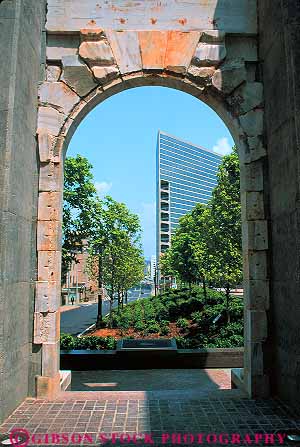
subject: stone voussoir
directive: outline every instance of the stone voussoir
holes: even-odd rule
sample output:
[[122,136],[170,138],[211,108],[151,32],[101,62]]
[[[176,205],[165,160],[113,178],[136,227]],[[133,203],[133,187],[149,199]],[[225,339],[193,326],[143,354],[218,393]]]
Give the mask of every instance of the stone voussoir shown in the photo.
[[210,86],[212,83],[212,78],[216,69],[213,67],[198,67],[194,65],[190,65],[188,69],[187,76],[192,78],[195,82],[198,82],[202,85]]
[[82,42],[87,41],[96,41],[100,40],[104,37],[104,33],[103,29],[99,28],[85,28],[80,30],[80,37]]
[[224,44],[209,44],[200,42],[197,47],[192,59],[192,64],[199,67],[213,66],[216,67],[220,65],[222,61],[226,58],[226,48]]
[[246,113],[257,107],[263,107],[263,84],[258,82],[247,82],[236,89],[232,95],[227,98],[227,102],[232,106],[235,116],[241,115]]
[[48,65],[46,69],[46,81],[51,82],[58,82],[61,75],[62,70],[60,66],[52,65]]
[[93,66],[92,69],[93,74],[95,78],[100,84],[104,84],[116,78],[120,75],[118,68],[115,66],[107,67]]
[[261,109],[254,109],[256,110],[252,110],[244,115],[240,116],[239,119],[242,127],[245,133],[248,137],[254,137],[261,136],[263,133],[263,110]]
[[223,43],[225,40],[225,33],[224,31],[216,30],[205,30],[201,32],[201,35],[200,42],[211,43]]
[[247,160],[245,160],[245,163],[255,161],[260,159],[266,157],[267,153],[266,148],[263,144],[263,143],[260,137],[250,137],[246,140],[248,141],[249,151],[249,155]]
[[39,152],[40,162],[44,163],[52,161],[52,162],[56,163],[60,161],[60,159],[59,155],[55,149],[55,144],[57,139],[58,138],[45,132],[42,132],[38,134],[38,142]]
[[66,118],[66,116],[54,108],[49,106],[40,106],[38,112],[38,117],[37,134],[44,133],[48,133],[54,136],[58,135],[63,124]]
[[83,59],[91,66],[97,65],[98,66],[110,66],[115,64],[115,60],[110,46],[106,40],[102,40],[98,41],[86,41],[82,42],[79,48],[79,56]]
[[40,102],[44,105],[48,106],[49,105],[56,108],[61,112],[66,115],[68,115],[74,107],[80,100],[80,97],[67,85],[63,82],[44,82],[39,89],[39,94]]
[[215,72],[212,81],[213,86],[220,92],[226,95],[230,94],[240,85],[247,80],[247,73],[244,61],[242,60],[231,60],[233,61],[226,62],[217,70]]
[[62,59],[63,69],[62,80],[70,87],[81,97],[83,97],[90,93],[93,89],[97,87],[97,84],[94,79],[91,71],[87,65],[77,56],[64,56]]
[[139,72],[142,70],[142,63],[138,31],[124,31],[110,30],[105,32],[114,56],[116,63],[119,68],[121,74],[123,75],[128,73]]

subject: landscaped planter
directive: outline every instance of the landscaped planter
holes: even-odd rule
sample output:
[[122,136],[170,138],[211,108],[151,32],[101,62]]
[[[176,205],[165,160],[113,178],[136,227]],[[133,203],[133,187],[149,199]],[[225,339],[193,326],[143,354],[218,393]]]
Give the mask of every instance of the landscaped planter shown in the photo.
[[243,348],[217,348],[215,349],[189,349],[167,350],[151,349],[131,350],[83,350],[61,351],[60,360],[60,368],[64,370],[81,370],[138,369],[153,369],[168,368],[172,369],[199,368],[243,368]]

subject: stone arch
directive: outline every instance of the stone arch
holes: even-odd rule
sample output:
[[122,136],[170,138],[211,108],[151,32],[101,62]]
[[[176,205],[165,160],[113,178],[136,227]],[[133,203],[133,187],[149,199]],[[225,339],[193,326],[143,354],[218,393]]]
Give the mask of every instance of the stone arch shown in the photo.
[[38,377],[37,390],[40,396],[52,396],[59,388],[59,325],[61,225],[63,181],[63,161],[66,148],[77,126],[91,109],[110,96],[126,89],[143,85],[163,85],[185,91],[205,102],[217,112],[232,133],[240,152],[245,294],[245,344],[244,385],[251,396],[268,395],[268,377],[265,372],[264,351],[267,334],[267,311],[269,307],[269,289],[267,260],[268,250],[268,223],[266,217],[264,165],[266,161],[266,151],[263,144],[263,85],[256,79],[257,51],[252,47],[247,53],[243,45],[238,52],[230,39],[226,40],[224,31],[130,31],[104,30],[93,27],[81,30],[77,37],[78,45],[70,54],[66,54],[63,38],[54,55],[49,51],[45,80],[39,88],[39,110],[37,135],[39,147],[40,167],[38,213],[38,279],[36,285],[34,332],[34,343],[42,345],[42,376]]

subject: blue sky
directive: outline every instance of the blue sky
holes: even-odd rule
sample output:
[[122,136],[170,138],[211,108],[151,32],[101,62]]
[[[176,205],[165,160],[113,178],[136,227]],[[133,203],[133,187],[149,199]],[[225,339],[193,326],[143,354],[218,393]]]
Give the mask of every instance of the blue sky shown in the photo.
[[155,253],[155,164],[157,134],[159,129],[179,138],[215,151],[222,154],[228,153],[233,145],[233,141],[228,129],[215,112],[202,102],[188,94],[172,89],[161,87],[139,87],[122,92],[106,100],[91,111],[78,127],[70,143],[67,155],[74,156],[78,153],[88,158],[94,167],[93,172],[96,186],[100,196],[108,194],[118,201],[124,202],[128,208],[140,216],[143,230],[143,245],[145,256],[149,257]]

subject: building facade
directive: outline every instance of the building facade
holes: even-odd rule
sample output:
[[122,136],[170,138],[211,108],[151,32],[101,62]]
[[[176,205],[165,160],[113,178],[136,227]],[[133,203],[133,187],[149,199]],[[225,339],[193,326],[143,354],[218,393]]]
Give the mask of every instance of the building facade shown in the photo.
[[98,296],[98,285],[97,281],[90,278],[87,272],[88,254],[88,242],[85,240],[82,241],[82,248],[76,253],[75,258],[72,262],[68,271],[64,282],[62,285],[62,289],[61,304],[77,304],[82,301],[96,301]]
[[194,206],[198,203],[206,204],[211,197],[212,191],[217,183],[217,171],[222,159],[222,156],[211,151],[184,141],[160,131],[159,130],[157,144],[157,166],[156,177],[157,183],[156,187],[157,195],[157,228],[156,232],[157,258],[170,247],[171,237],[175,230],[181,217],[192,210]]
[[156,255],[152,255],[151,257],[150,274],[151,278],[154,282],[154,280],[156,272],[156,268],[157,260]]

